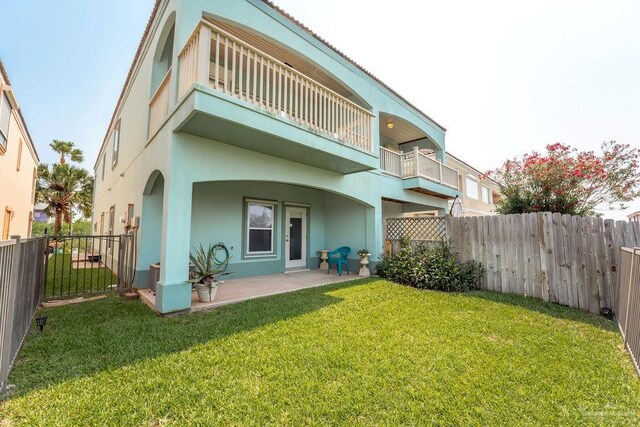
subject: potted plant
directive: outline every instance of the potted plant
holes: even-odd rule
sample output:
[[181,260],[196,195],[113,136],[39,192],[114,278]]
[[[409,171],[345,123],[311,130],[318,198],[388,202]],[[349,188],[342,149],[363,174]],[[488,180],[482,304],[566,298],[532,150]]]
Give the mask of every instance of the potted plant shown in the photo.
[[218,278],[224,275],[231,274],[231,272],[226,272],[229,258],[221,262],[216,260],[216,254],[219,246],[212,246],[210,243],[206,251],[202,245],[193,253],[189,253],[189,257],[194,266],[194,270],[190,275],[189,282],[193,284],[196,290],[198,297],[201,302],[208,302],[213,301],[217,292],[219,282]]
[[361,259],[366,258],[371,255],[367,249],[360,249],[357,253]]
[[369,260],[369,256],[371,255],[367,249],[361,249],[356,253],[358,254],[360,258],[361,268],[359,272],[359,276],[364,277],[368,277],[370,276],[370,272],[368,268]]

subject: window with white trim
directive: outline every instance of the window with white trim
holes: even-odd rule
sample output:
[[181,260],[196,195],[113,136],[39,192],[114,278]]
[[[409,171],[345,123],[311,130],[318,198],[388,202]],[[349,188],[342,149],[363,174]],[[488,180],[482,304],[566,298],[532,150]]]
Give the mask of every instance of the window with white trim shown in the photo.
[[478,190],[478,182],[475,178],[470,176],[466,176],[465,187],[467,197],[477,200],[479,199]]
[[275,253],[275,246],[274,242],[275,236],[275,222],[276,204],[273,202],[248,200],[246,203],[246,231],[245,254],[250,256],[271,255]]
[[0,84],[0,153],[4,153],[6,150],[6,146],[7,144],[10,120],[12,108],[7,95],[1,88]]
[[487,187],[483,186],[481,187],[482,193],[482,202],[488,204],[492,203],[491,202],[491,193],[489,189]]
[[113,135],[113,145],[112,164],[112,168],[116,166],[118,162],[119,151],[120,143],[120,120],[118,120],[114,128]]
[[101,177],[101,181],[104,181],[105,172],[106,162],[106,152],[102,157],[102,166]]

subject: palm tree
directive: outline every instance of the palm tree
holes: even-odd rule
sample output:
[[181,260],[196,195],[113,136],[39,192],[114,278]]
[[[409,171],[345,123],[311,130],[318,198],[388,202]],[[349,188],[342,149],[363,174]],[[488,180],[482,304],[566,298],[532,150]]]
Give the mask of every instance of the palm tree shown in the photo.
[[75,148],[75,144],[73,142],[57,140],[53,140],[50,146],[56,153],[60,154],[60,164],[64,165],[66,162],[66,157],[69,157],[72,162],[80,163],[84,160],[84,156],[82,150]]
[[63,222],[70,224],[72,220],[74,211],[79,211],[85,218],[92,214],[93,178],[87,170],[65,162],[65,157],[69,156],[71,160],[75,162],[82,161],[83,157],[82,151],[74,147],[72,142],[54,140],[50,146],[61,155],[60,163],[55,163],[50,166],[46,164],[40,164],[38,168],[38,179],[36,189],[36,201],[48,204],[45,210],[47,215],[55,217],[54,235],[60,234]]

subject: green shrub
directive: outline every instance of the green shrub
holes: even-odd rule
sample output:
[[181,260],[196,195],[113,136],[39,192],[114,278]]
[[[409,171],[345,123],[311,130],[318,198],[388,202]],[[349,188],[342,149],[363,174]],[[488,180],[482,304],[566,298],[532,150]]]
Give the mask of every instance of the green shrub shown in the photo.
[[457,256],[450,244],[444,243],[429,247],[422,245],[412,246],[407,242],[403,242],[400,251],[394,255],[383,256],[377,267],[377,272],[381,277],[397,283],[423,289],[430,289],[448,292],[461,292],[479,288],[484,272],[484,268],[479,262],[471,261],[461,263],[457,261]]

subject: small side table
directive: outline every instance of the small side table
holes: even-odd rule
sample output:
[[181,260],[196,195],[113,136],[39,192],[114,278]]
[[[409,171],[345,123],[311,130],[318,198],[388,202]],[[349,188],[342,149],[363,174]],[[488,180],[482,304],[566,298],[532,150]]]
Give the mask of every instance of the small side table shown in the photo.
[[330,250],[319,250],[320,254],[321,262],[319,268],[319,270],[328,270],[329,266],[327,261]]

